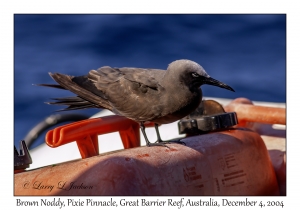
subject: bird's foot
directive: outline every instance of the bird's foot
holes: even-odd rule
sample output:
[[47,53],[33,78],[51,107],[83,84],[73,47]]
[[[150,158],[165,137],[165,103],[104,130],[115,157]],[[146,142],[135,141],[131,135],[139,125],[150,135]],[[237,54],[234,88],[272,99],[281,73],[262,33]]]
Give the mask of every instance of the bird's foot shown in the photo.
[[166,145],[165,146],[165,142],[156,142],[154,143],[147,143],[148,148],[149,147],[154,146],[162,146],[170,148]]
[[154,143],[164,143],[164,141],[162,141],[159,137],[158,140]]
[[186,145],[186,143],[181,141],[183,139],[176,139],[172,140],[169,140],[164,142],[171,143],[175,143],[179,144]]
[[169,140],[163,141],[160,139],[159,139],[154,143],[164,144],[168,144],[175,143],[179,144],[186,145],[186,143],[181,141],[183,139],[179,139]]

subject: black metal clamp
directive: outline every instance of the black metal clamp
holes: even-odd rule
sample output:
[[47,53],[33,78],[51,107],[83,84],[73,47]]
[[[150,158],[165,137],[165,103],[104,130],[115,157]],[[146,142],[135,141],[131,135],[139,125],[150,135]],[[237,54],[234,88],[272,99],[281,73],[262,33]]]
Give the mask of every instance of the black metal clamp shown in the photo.
[[14,147],[14,170],[20,170],[28,168],[31,163],[32,165],[32,160],[28,149],[26,144],[24,140],[21,140],[20,143],[20,152],[19,154],[15,146]]
[[238,124],[237,116],[235,112],[226,113],[223,108],[221,104],[213,100],[203,100],[197,109],[189,115],[182,119],[178,123],[179,133],[182,134],[186,133],[189,134],[199,134],[207,132],[221,130],[226,129]]

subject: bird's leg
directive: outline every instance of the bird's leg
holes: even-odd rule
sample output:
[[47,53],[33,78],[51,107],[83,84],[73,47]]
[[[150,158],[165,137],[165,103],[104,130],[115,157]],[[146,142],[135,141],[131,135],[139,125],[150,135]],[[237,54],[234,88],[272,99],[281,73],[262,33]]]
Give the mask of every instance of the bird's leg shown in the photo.
[[158,129],[158,125],[159,124],[155,123],[155,128],[157,136],[157,141],[155,142],[159,143],[163,142],[160,136],[160,134]]
[[147,146],[149,146],[150,142],[147,137],[145,131],[145,127],[143,122],[140,122],[140,124],[141,130],[144,136]]
[[187,145],[183,142],[181,142],[181,139],[172,140],[166,141],[164,141],[161,139],[158,127],[158,125],[159,124],[155,123],[155,128],[157,136],[157,140],[156,143],[165,144],[173,143],[177,143]]
[[145,134],[145,129],[144,122],[140,122],[140,124],[141,130],[144,136],[146,143],[147,146],[163,146],[168,147],[161,141],[162,142],[150,143],[150,142],[147,137],[146,132]]

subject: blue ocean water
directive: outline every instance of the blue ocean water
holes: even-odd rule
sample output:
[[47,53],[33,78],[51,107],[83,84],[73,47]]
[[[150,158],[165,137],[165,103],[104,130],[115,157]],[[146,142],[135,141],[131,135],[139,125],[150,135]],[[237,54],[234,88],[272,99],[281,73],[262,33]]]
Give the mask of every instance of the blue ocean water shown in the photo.
[[[14,19],[14,142],[16,146],[26,135],[32,127],[61,107],[51,106],[43,103],[51,98],[73,95],[67,91],[35,86],[31,84],[54,83],[47,72],[58,72],[73,75],[85,75],[89,70],[108,65],[114,67],[138,67],[166,69],[168,64],[177,59],[189,59],[198,62],[205,68],[209,75],[229,85],[235,89],[235,93],[211,86],[203,86],[202,90],[205,96],[229,98],[245,97],[257,101],[286,102],[286,15],[281,15],[31,15],[15,14]],[[94,109],[75,112],[91,115],[98,111]],[[42,135],[33,146],[37,145],[44,141]]]

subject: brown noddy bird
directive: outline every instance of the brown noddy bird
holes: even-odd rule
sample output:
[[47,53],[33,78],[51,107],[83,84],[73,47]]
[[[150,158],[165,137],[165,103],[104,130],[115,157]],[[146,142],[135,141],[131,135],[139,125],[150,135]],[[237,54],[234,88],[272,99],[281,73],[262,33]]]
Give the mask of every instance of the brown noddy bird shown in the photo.
[[[212,85],[234,91],[231,87],[209,76],[203,68],[197,63],[192,60],[175,60],[168,66],[167,70],[123,67],[125,68],[114,68],[107,66],[102,67],[96,70],[91,70],[87,75],[81,76],[71,76],[58,73],[48,73],[58,84],[53,85],[49,84],[40,84],[40,86],[46,86],[69,90],[77,95],[73,97],[54,98],[55,102],[47,102],[48,104],[63,105],[69,106],[62,110],[70,110],[92,108],[102,108],[107,109],[117,114],[131,119],[140,123],[141,129],[146,141],[147,146],[160,145],[171,142],[161,140],[158,129],[158,125],[163,124],[171,123],[184,117],[194,111],[199,105],[202,99],[202,93],[200,86],[204,84]],[[150,143],[145,132],[144,121],[154,122],[158,140],[154,143]]]

